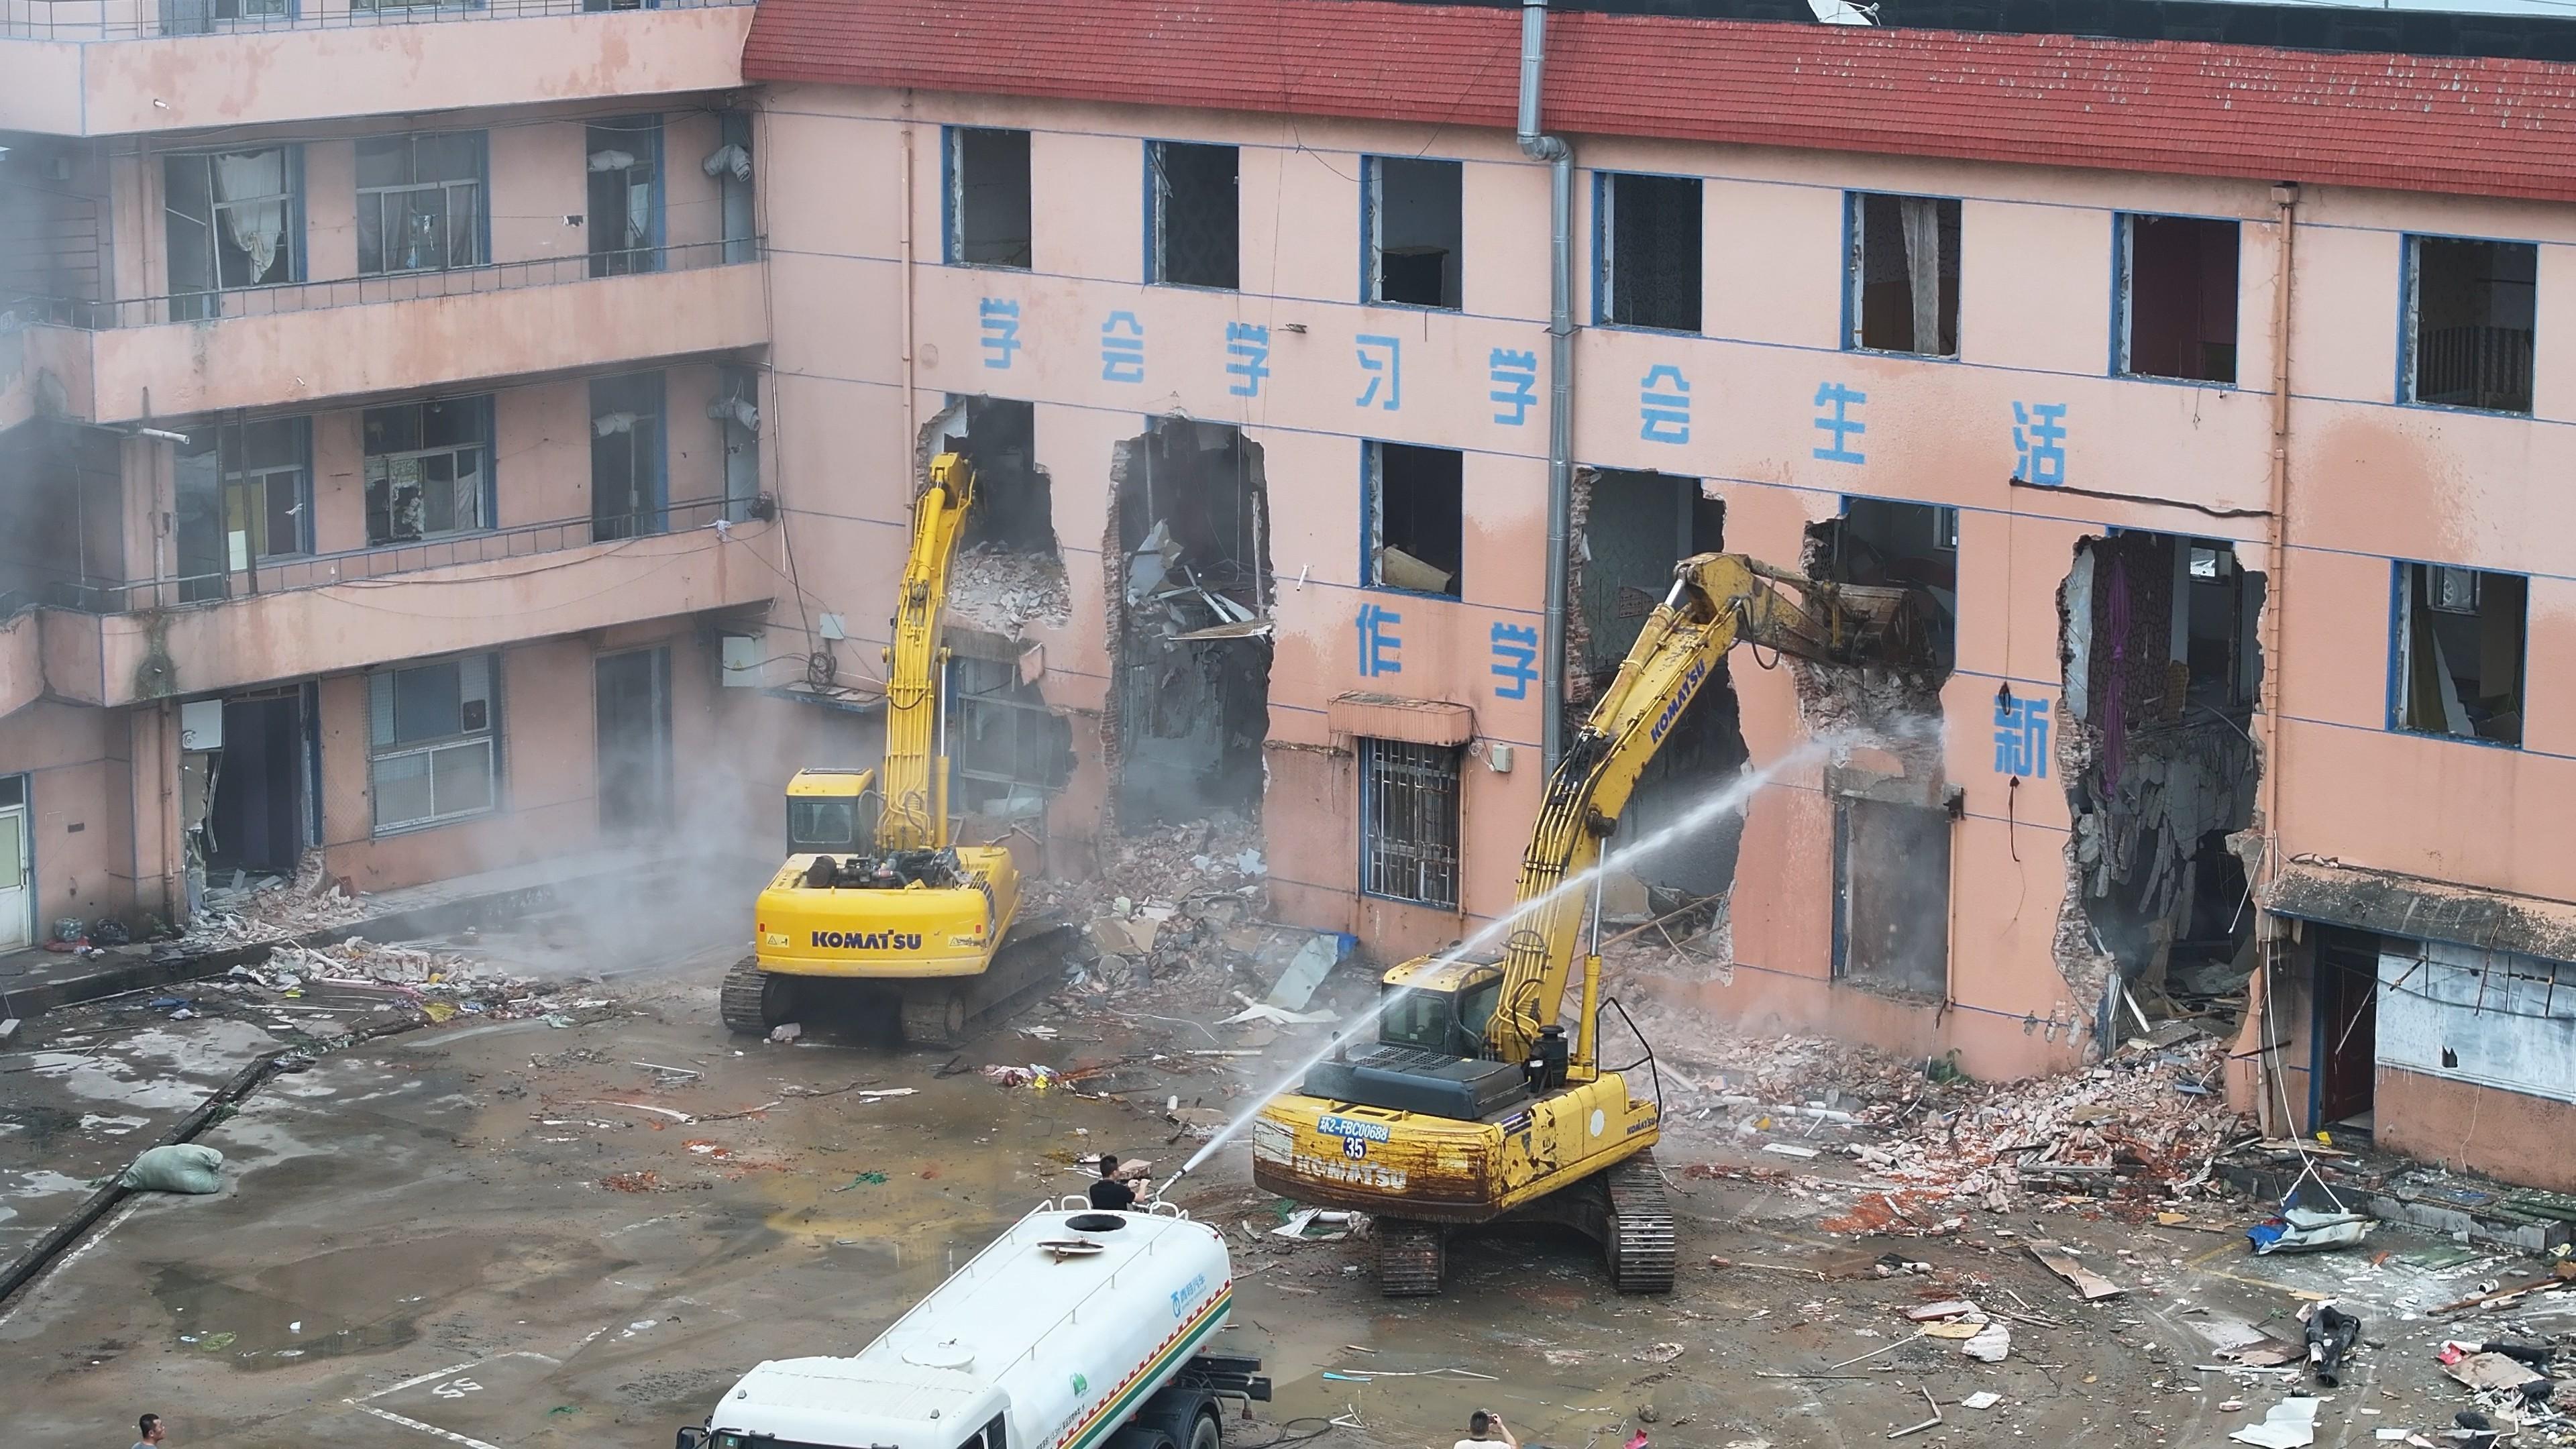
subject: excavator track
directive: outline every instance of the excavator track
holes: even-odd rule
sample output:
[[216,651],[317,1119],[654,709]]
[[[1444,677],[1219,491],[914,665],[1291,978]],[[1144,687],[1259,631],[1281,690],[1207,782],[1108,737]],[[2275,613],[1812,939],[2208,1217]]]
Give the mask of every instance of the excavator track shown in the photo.
[[1608,1219],[1603,1237],[1605,1257],[1614,1288],[1623,1293],[1669,1293],[1674,1286],[1676,1250],[1674,1222],[1665,1189],[1649,1148],[1615,1165],[1601,1176],[1608,1203]]
[[1435,1296],[1440,1292],[1445,1265],[1445,1233],[1440,1225],[1423,1221],[1377,1218],[1372,1229],[1377,1245],[1381,1293],[1388,1297]]
[[773,1027],[788,1021],[794,1005],[794,978],[774,975],[760,969],[756,955],[744,957],[727,972],[720,989],[720,1016],[726,1028],[738,1033],[766,1036]]
[[975,977],[927,980],[905,984],[898,1004],[903,1040],[909,1046],[953,1051],[986,1027],[1006,1019],[1063,983],[1063,956],[1075,933],[1069,922],[1046,918],[1015,922],[986,971]]

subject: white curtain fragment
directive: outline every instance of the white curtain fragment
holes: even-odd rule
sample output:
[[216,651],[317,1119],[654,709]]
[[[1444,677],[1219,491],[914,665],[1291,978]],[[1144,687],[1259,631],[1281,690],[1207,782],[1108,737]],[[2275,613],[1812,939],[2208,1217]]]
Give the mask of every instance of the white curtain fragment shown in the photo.
[[251,281],[265,279],[282,245],[286,221],[286,156],[281,148],[221,155],[212,158],[218,199],[224,203],[227,239],[249,257]]
[[1931,198],[1899,197],[1900,218],[1905,242],[1913,316],[1912,351],[1930,354],[1940,352],[1939,313],[1940,272],[1938,202]]

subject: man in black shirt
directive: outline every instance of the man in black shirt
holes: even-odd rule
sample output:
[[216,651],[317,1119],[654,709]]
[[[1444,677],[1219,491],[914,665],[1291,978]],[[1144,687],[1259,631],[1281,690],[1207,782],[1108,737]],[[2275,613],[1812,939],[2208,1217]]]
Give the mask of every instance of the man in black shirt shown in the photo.
[[1090,1185],[1088,1191],[1090,1204],[1095,1210],[1106,1211],[1132,1210],[1136,1201],[1135,1191],[1117,1176],[1119,1160],[1114,1154],[1102,1153],[1099,1163],[1099,1179]]

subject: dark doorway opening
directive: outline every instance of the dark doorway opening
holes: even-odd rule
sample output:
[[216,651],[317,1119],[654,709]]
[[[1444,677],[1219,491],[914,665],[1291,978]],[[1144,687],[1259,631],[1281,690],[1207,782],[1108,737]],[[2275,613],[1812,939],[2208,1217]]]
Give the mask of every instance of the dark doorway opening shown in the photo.
[[1255,821],[1264,789],[1273,592],[1269,561],[1267,501],[1262,449],[1233,426],[1166,417],[1115,449],[1112,466],[1113,502],[1107,553],[1118,561],[1110,595],[1113,691],[1105,729],[1113,765],[1115,815],[1122,832],[1228,812]]
[[231,700],[223,704],[223,747],[214,773],[207,817],[207,864],[211,872],[294,875],[307,840],[308,715],[301,689]]
[[2378,934],[2335,926],[2309,926],[2314,935],[2313,1112],[2311,1130],[2335,1127],[2367,1131],[2374,1127],[2377,993],[2381,944]]
[[671,814],[671,758],[668,648],[656,647],[599,656],[594,663],[599,819],[605,831],[626,832],[668,825]]

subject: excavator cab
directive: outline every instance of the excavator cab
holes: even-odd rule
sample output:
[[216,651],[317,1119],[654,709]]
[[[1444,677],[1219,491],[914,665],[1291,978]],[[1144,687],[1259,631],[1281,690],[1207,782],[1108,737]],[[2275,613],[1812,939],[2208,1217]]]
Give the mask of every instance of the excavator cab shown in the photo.
[[883,798],[874,788],[874,771],[824,768],[799,770],[787,787],[787,854],[866,852],[874,847]]
[[1502,968],[1494,959],[1451,961],[1425,957],[1390,970],[1381,981],[1385,1006],[1379,1014],[1379,1039],[1375,1044],[1355,1048],[1345,1044],[1333,1057],[1310,1068],[1300,1091],[1309,1097],[1476,1122],[1528,1096],[1530,1081],[1523,1064],[1492,1060],[1484,1030],[1499,1005],[1504,981]]

